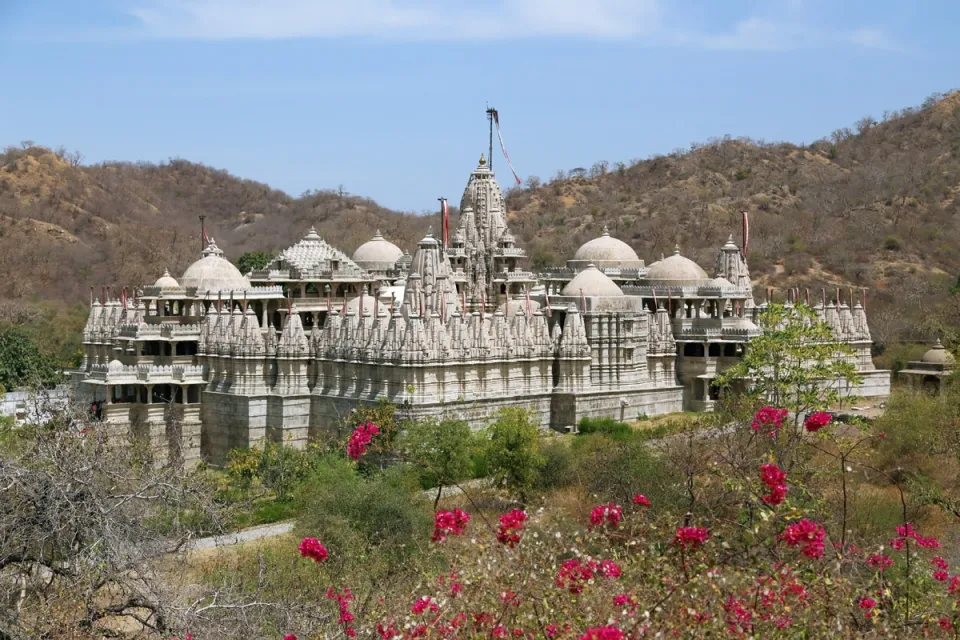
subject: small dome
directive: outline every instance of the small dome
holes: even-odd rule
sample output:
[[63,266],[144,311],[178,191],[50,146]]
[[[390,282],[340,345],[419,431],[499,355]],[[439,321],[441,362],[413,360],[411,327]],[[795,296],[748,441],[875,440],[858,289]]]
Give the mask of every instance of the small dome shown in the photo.
[[223,253],[216,245],[212,238],[203,253],[203,257],[189,266],[180,279],[181,285],[188,288],[196,287],[198,292],[223,290],[228,291],[234,290],[239,291],[251,288],[250,283],[233,264],[223,257]]
[[115,359],[109,362],[107,366],[107,371],[110,373],[119,373],[123,372],[124,366],[119,360]]
[[352,260],[362,267],[367,268],[367,264],[372,264],[383,263],[392,266],[404,255],[402,250],[394,244],[385,239],[378,229],[372,239],[359,246],[352,256]]
[[[390,312],[388,307],[381,302],[377,301],[373,295],[365,295],[363,298],[363,304],[364,314],[376,315],[379,311],[389,316]],[[360,307],[361,299],[359,296],[349,301],[346,306],[348,313],[352,313],[360,315]]]
[[640,261],[637,253],[626,243],[611,236],[605,226],[602,236],[589,241],[582,245],[575,253],[574,260],[581,261],[603,262],[612,261]]
[[[524,297],[517,299],[513,299],[508,302],[503,303],[498,306],[496,311],[504,314],[508,317],[512,317],[522,310],[525,315],[528,311],[527,301]],[[529,313],[531,315],[541,308],[540,302],[529,300]]]
[[647,274],[647,281],[661,281],[672,284],[695,284],[701,281],[712,280],[701,267],[693,261],[679,254],[679,247],[675,247],[674,255],[659,261],[650,267]]
[[922,356],[921,362],[928,364],[947,365],[952,365],[956,362],[953,354],[946,350],[938,338],[934,346]]
[[163,275],[155,282],[154,286],[163,289],[176,289],[180,287],[179,283],[172,277],[167,269],[165,269]]
[[725,278],[721,277],[717,277],[711,281],[711,285],[722,289],[729,288],[733,288],[734,286],[730,281]]
[[561,295],[575,297],[580,296],[582,291],[584,296],[624,296],[623,292],[612,279],[607,276],[591,263],[584,270],[579,273],[563,288]]

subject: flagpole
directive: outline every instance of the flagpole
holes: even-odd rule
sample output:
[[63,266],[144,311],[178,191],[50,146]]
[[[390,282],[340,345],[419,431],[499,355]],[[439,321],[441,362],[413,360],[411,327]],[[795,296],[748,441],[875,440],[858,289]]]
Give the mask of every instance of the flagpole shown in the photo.
[[201,223],[201,254],[205,249],[205,240],[206,236],[205,229],[205,215],[199,215],[199,219]]
[[492,153],[493,146],[493,134],[494,118],[497,110],[488,106],[486,112],[489,124],[489,145],[487,163],[487,165],[492,173],[493,169],[492,164],[493,152]]

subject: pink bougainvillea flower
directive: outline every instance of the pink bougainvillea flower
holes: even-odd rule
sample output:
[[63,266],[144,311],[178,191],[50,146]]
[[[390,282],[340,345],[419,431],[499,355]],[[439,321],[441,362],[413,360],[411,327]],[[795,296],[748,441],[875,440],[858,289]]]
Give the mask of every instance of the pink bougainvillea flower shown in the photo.
[[350,437],[347,444],[347,453],[350,458],[357,461],[365,454],[368,446],[374,436],[380,433],[379,427],[371,423],[358,426]]
[[625,636],[623,632],[618,627],[607,625],[609,626],[588,628],[584,634],[580,636],[579,640],[623,640]]
[[338,621],[344,628],[344,634],[352,638],[356,637],[356,632],[352,626],[355,617],[349,609],[350,603],[354,598],[353,594],[349,588],[344,588],[342,592],[335,591],[333,587],[329,587],[325,597],[336,601],[338,605],[340,616]]
[[824,412],[816,412],[808,415],[804,422],[805,429],[809,432],[814,433],[826,426],[831,422],[832,418],[831,414]]
[[955,575],[950,577],[950,581],[947,590],[950,595],[960,595],[960,575]]
[[645,507],[651,507],[651,502],[647,497],[642,494],[635,494],[632,499],[633,503]]
[[310,558],[319,563],[326,559],[329,555],[327,549],[315,538],[308,537],[303,539],[298,547],[300,554],[304,557]]
[[676,531],[674,540],[674,544],[685,550],[694,551],[709,540],[710,536],[709,529],[702,527],[679,527]]
[[803,518],[798,522],[787,526],[780,536],[789,546],[799,546],[801,553],[810,558],[819,558],[823,556],[824,548],[825,531],[823,526]]
[[429,611],[435,613],[440,609],[438,605],[430,596],[423,596],[418,598],[411,609],[411,614],[420,615]]
[[937,556],[932,558],[930,562],[931,566],[936,567],[934,568],[945,570],[949,569],[949,564],[943,557]]
[[442,542],[450,535],[462,535],[466,527],[470,520],[470,515],[459,509],[455,509],[452,511],[438,511],[435,515],[435,525],[433,534],[431,538],[433,542]]
[[940,582],[944,582],[948,580],[949,576],[948,572],[944,570],[935,570],[932,574],[933,579]]
[[782,427],[783,420],[789,412],[785,409],[767,406],[760,409],[755,415],[751,424],[751,428],[756,434],[763,428],[768,429],[768,435],[774,438]]
[[612,560],[603,560],[599,566],[599,574],[605,577],[619,578],[622,574],[622,571],[619,565]]
[[866,559],[866,564],[882,573],[887,568],[893,566],[894,560],[888,556],[880,554],[873,554]]
[[877,603],[875,600],[868,596],[864,596],[858,601],[858,605],[861,609],[865,610],[865,617],[869,620],[872,616],[872,610],[876,607]]
[[763,502],[773,505],[778,505],[782,503],[786,496],[788,490],[785,481],[786,477],[786,473],[779,468],[776,464],[764,464],[760,466],[761,476],[761,481],[769,487],[770,493],[762,498]]
[[893,539],[890,545],[896,550],[901,550],[908,539],[913,539],[917,545],[923,548],[935,549],[940,548],[940,542],[934,537],[924,537],[918,534],[911,523],[907,522],[902,525],[896,526],[895,530],[898,536],[896,545]]
[[584,563],[579,559],[575,558],[566,561],[562,564],[555,579],[555,585],[560,588],[567,590],[570,594],[578,594],[582,593],[586,583],[594,578],[594,563]]
[[520,533],[523,529],[528,516],[524,511],[516,509],[500,516],[497,531],[497,540],[510,548],[514,548],[520,541]]
[[403,635],[401,631],[400,632],[392,622],[385,626],[381,623],[377,623],[376,628],[378,634],[382,640],[390,640],[395,637],[399,637]]
[[596,507],[591,511],[590,520],[590,528],[601,527],[608,524],[611,529],[616,529],[622,518],[622,507],[612,502],[606,505],[601,505]]
[[941,617],[938,621],[939,627],[944,630],[948,631],[953,630],[954,626],[950,618],[945,617]]
[[283,640],[297,640],[297,639],[296,635],[292,634],[286,634],[283,638]]

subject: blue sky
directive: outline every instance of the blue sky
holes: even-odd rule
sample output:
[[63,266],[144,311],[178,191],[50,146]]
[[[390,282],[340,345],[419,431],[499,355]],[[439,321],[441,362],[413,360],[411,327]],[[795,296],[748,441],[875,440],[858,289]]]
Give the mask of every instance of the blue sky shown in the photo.
[[[0,0],[0,40],[5,90],[0,92],[0,146],[25,140],[82,151],[87,162],[118,159],[156,161],[177,157],[202,162],[298,195],[305,189],[343,187],[393,208],[415,211],[434,210],[438,195],[458,201],[468,174],[486,145],[485,104],[498,107],[507,149],[520,175],[548,177],[560,169],[647,156],[726,134],[801,143],[815,140],[862,117],[918,104],[929,94],[960,86],[955,26],[960,23],[960,3],[955,1],[829,0],[349,0]],[[509,184],[502,157],[494,157],[501,184]]]

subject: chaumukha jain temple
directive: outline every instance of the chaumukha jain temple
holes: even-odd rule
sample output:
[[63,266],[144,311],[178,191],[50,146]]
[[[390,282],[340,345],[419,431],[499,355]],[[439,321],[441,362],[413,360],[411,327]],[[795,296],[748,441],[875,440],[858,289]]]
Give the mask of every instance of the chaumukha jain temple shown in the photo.
[[[231,448],[250,446],[264,439],[301,446],[316,434],[341,422],[356,406],[390,400],[415,416],[432,415],[463,419],[478,427],[503,407],[532,408],[544,428],[568,430],[584,416],[629,419],[685,410],[709,411],[717,398],[716,375],[738,361],[761,331],[756,322],[767,303],[755,303],[745,254],[732,238],[719,249],[711,273],[676,250],[648,266],[628,244],[606,233],[582,245],[564,267],[537,274],[526,269],[526,255],[508,228],[504,198],[492,171],[482,155],[464,190],[455,232],[425,235],[410,255],[377,233],[350,256],[327,243],[312,229],[264,268],[242,275],[211,238],[199,258],[177,279],[166,273],[128,298],[93,300],[83,336],[84,359],[74,379],[78,398],[94,402],[100,419],[151,442],[156,458],[220,462]],[[879,398],[889,394],[890,372],[875,369],[871,357],[872,339],[861,300],[834,298],[813,306],[832,331],[836,341],[850,346],[863,383],[843,393]]]

